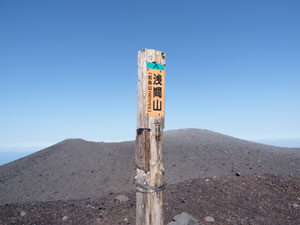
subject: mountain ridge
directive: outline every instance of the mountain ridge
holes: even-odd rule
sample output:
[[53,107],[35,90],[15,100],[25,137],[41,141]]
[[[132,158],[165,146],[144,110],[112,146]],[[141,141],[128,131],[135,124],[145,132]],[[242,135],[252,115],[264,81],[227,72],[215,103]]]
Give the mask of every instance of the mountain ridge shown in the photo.
[[[133,180],[135,173],[135,141],[115,142],[92,142],[77,138],[75,139],[66,139],[35,153],[10,163],[0,166],[0,193],[4,193],[0,197],[0,204],[16,202],[75,199],[103,196],[113,192],[129,191],[134,189]],[[261,173],[288,175],[300,177],[300,149],[281,148],[247,141],[235,138],[215,132],[201,129],[181,129],[164,132],[163,151],[163,158],[167,183],[175,183],[195,178],[215,177],[233,175],[237,172],[245,174]]]

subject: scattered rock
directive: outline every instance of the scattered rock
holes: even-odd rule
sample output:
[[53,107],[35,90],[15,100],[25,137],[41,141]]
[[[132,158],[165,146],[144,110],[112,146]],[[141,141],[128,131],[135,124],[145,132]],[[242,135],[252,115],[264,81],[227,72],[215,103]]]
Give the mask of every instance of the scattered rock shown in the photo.
[[123,195],[119,195],[114,199],[117,201],[121,203],[123,202],[127,202],[129,199],[126,195],[122,194]]
[[128,219],[129,218],[124,218],[124,222],[127,224],[131,224],[130,223]]
[[27,216],[26,215],[27,213],[25,211],[21,211],[20,213],[21,217]]
[[240,172],[236,172],[236,176],[240,176],[241,175]]
[[213,217],[209,216],[208,216],[203,219],[207,222],[214,222],[215,220]]
[[178,225],[178,223],[173,221],[167,224],[168,225]]
[[185,212],[182,213],[175,216],[172,222],[168,223],[168,225],[199,225],[199,224],[196,219],[187,213]]
[[69,218],[67,216],[63,216],[62,219],[62,221],[65,221]]
[[98,209],[101,210],[105,210],[105,206],[99,206]]
[[211,180],[207,178],[206,180],[205,178],[205,182],[209,182]]

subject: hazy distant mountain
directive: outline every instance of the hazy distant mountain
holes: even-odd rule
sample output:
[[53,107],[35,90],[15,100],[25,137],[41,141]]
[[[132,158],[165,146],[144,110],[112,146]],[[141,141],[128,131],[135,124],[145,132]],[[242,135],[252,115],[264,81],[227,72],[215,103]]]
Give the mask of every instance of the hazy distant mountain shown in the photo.
[[[134,160],[135,150],[135,145],[134,141],[115,143],[90,142],[79,139],[68,139],[38,152],[0,167],[0,204],[15,202],[66,199],[73,199],[99,197],[114,192],[128,191],[134,189],[133,180],[135,173],[135,164]],[[242,140],[206,130],[192,129],[171,130],[164,133],[163,153],[166,183],[175,183],[193,178],[229,175],[233,175],[237,172],[244,173],[265,173],[287,175],[300,177],[300,149],[274,147]]]

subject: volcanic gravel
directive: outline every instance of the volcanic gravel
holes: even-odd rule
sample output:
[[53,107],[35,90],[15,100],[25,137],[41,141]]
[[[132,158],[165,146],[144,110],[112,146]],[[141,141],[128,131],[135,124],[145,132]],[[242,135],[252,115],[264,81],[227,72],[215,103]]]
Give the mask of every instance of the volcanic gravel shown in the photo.
[[[129,192],[135,189],[133,182],[135,174],[135,141],[115,143],[90,142],[79,139],[68,139],[38,152],[0,167],[0,204],[40,201],[71,200],[89,198],[97,199],[112,193]],[[192,129],[184,129],[164,132],[163,157],[165,169],[165,179],[168,184],[173,184],[187,180],[198,178],[214,178],[224,176],[230,176],[250,174],[267,174],[300,177],[300,149],[274,147],[242,140],[206,130]]]
[[[171,221],[174,216],[182,212],[187,212],[199,221],[199,224],[234,225],[240,224],[271,225],[300,225],[300,179],[293,177],[285,177],[278,175],[242,175],[237,177],[230,176],[218,178],[195,179],[189,180],[173,185],[168,185],[164,193],[164,204],[165,224]],[[77,200],[37,202],[0,205],[0,224],[6,225],[15,224],[69,224],[92,225],[96,224],[103,225],[135,224],[135,192],[132,191],[128,193],[122,193],[129,197],[128,201],[122,202],[116,201],[118,194],[112,194],[101,198]],[[205,221],[205,217],[209,217],[213,218],[214,222],[209,222]]]

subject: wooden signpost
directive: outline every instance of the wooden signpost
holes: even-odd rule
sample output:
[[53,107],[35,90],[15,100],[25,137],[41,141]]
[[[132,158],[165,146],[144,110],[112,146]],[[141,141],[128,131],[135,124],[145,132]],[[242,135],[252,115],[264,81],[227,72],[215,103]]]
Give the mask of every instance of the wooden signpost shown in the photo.
[[162,159],[162,141],[164,125],[165,103],[165,53],[156,50],[148,49],[143,49],[138,52],[138,101],[136,145],[136,167],[137,173],[135,181],[136,181],[136,225],[163,225],[163,207],[162,192],[164,188],[164,171]]

